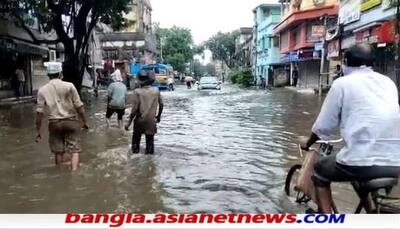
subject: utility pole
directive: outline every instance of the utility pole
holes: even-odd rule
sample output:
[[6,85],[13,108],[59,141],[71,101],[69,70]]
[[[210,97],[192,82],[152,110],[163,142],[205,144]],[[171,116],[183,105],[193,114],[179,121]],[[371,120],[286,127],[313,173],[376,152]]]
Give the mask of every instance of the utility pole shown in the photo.
[[326,52],[325,48],[326,44],[324,43],[326,43],[327,25],[327,15],[325,15],[324,18],[324,31],[322,41],[321,59],[320,73],[319,76],[319,88],[318,93],[319,91],[319,96],[322,96],[322,84],[323,82],[322,77],[325,73],[324,74],[325,66],[325,58],[326,60],[325,56]]
[[160,53],[161,63],[164,63],[163,58],[163,37],[161,37],[160,40]]

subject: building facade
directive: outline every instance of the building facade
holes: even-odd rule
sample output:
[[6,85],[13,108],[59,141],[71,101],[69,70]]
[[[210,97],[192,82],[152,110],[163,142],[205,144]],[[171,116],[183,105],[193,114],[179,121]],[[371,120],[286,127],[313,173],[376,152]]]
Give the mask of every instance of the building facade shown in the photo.
[[238,37],[236,38],[235,43],[235,66],[238,68],[250,68],[252,60],[251,61],[252,39],[252,28],[243,27],[239,29],[240,33]]
[[399,85],[400,83],[400,79],[396,78],[395,65],[396,48],[395,47],[395,31],[396,9],[394,6],[395,0],[342,0],[340,3],[339,16],[342,29],[340,44],[340,52],[343,53],[346,49],[355,44],[363,42],[366,42],[373,46],[376,55],[374,69],[379,72],[388,76]]
[[[14,23],[7,21],[0,21],[0,62],[2,67],[0,73],[0,99],[10,98],[18,96],[28,96],[35,95],[39,87],[47,83],[48,79],[43,63],[51,58],[57,58],[57,54],[55,50],[51,52],[52,56],[50,56],[49,47],[35,44],[29,34],[23,29],[14,25]],[[19,85],[16,73],[17,68],[23,71],[25,78],[23,83]],[[40,39],[45,38],[32,27],[32,32]]]
[[280,22],[281,18],[281,8],[279,4],[262,4],[257,7],[253,10],[255,26],[253,27],[255,36],[254,42],[255,48],[253,53],[254,57],[254,68],[253,72],[255,79],[259,85],[261,82],[261,78],[265,79],[268,85],[273,85],[273,77],[274,69],[278,69],[281,65],[280,62],[279,41],[279,37],[274,34],[273,30],[276,25]]
[[132,32],[151,33],[152,31],[152,8],[150,0],[131,0],[131,1],[128,6],[130,10],[125,16],[125,17],[128,21],[128,27],[123,31],[126,32]]
[[130,12],[124,16],[128,21],[129,26],[125,30],[121,31],[111,32],[99,34],[102,51],[102,56],[105,63],[105,69],[118,67],[123,72],[129,74],[132,72],[130,69],[132,65],[139,64],[149,64],[154,62],[156,51],[156,40],[152,30],[152,9],[150,0],[132,0],[129,6]]
[[[296,86],[311,88],[318,88],[319,84],[319,80],[323,39],[325,39],[325,27],[336,27],[338,19],[337,19],[339,4],[338,0],[280,0],[281,8],[282,20],[274,29],[274,33],[280,36],[280,51],[282,55],[281,62],[287,64],[286,75],[288,82],[293,83],[293,73],[295,69],[298,71],[298,83]],[[324,66],[327,72],[327,67]]]

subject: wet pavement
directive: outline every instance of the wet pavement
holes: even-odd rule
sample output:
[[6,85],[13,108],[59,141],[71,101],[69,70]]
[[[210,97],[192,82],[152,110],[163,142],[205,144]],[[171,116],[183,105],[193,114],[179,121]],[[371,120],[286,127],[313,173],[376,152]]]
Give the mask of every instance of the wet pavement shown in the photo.
[[284,178],[289,167],[297,161],[297,154],[295,140],[298,135],[307,135],[322,102],[314,94],[304,94],[284,89],[276,89],[272,91],[247,90],[225,85],[221,91],[206,91],[188,90],[181,86],[174,92],[162,92],[165,108],[156,140],[156,152],[154,156],[141,155],[131,155],[129,151],[131,133],[112,128],[107,130],[105,123],[105,98],[103,92],[101,97],[87,105],[91,129],[83,134],[82,166],[78,172],[72,173],[66,168],[56,168],[47,145],[47,132],[44,126],[43,132],[46,135],[41,143],[35,144],[34,106],[30,105],[0,110],[0,213],[114,212],[122,210],[136,212],[273,212],[294,211],[294,206],[283,193]]

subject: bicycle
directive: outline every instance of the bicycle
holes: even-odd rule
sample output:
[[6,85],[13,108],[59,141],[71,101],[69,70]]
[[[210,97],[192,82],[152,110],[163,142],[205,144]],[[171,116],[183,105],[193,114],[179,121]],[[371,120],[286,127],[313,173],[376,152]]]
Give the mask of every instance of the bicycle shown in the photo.
[[[372,213],[378,214],[385,213],[396,214],[400,213],[400,207],[386,202],[387,201],[391,201],[396,202],[400,201],[400,198],[390,196],[392,190],[398,183],[398,178],[387,177],[389,178],[380,178],[367,181],[355,181],[350,183],[358,196],[359,202],[354,213],[359,215],[363,209],[369,214]],[[291,197],[295,197],[295,202],[299,204],[308,204],[313,201],[312,197],[305,194],[297,186],[297,180],[296,175],[300,173],[303,166],[302,164],[295,164],[290,168],[286,177],[284,190],[287,196]],[[331,155],[334,150],[334,145],[342,142],[344,140],[340,139],[336,140],[325,141],[321,140],[316,143],[320,145],[318,150],[311,150],[306,153],[317,153],[319,157]],[[339,212],[334,202],[332,202],[332,209],[335,214],[339,213]],[[299,144],[300,159],[304,157],[302,149]]]

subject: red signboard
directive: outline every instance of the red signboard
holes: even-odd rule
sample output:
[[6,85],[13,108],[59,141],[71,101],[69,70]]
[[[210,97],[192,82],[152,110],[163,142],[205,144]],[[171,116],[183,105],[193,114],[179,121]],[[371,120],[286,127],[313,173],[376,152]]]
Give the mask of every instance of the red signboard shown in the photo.
[[378,42],[381,43],[391,43],[395,41],[395,32],[394,23],[390,22],[392,21],[387,21],[380,26],[378,30]]

